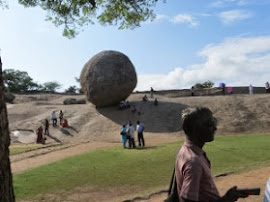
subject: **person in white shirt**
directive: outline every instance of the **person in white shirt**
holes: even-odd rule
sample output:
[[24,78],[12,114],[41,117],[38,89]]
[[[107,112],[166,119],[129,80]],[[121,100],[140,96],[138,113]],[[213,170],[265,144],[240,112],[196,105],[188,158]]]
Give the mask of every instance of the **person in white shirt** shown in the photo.
[[145,128],[143,123],[140,123],[140,121],[137,121],[137,130],[138,138],[139,146],[145,146],[144,135],[143,137],[143,132]]
[[250,84],[249,89],[249,94],[252,95],[253,93],[253,88],[252,84]]
[[130,147],[135,148],[136,148],[135,142],[134,138],[135,128],[130,121],[129,126],[127,132],[128,136],[130,137],[129,142],[129,148],[132,148]]
[[57,124],[57,119],[55,111],[54,110],[51,114],[51,119],[53,123],[53,126],[56,126]]

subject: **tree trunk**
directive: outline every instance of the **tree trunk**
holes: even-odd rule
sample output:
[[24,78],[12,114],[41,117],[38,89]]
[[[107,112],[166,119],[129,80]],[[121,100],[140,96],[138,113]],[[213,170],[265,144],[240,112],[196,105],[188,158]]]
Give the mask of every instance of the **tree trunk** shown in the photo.
[[9,133],[9,128],[8,121],[6,104],[4,100],[4,88],[2,74],[2,67],[1,56],[0,58],[0,202],[11,202],[15,201],[15,198],[13,190],[12,180],[12,176],[10,164],[9,153],[10,138]]

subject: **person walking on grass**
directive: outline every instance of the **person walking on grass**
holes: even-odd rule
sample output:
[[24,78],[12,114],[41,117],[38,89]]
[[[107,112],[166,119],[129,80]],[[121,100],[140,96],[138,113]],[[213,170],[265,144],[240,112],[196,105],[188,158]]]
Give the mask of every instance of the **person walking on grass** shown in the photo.
[[138,138],[139,146],[145,146],[145,142],[143,134],[144,128],[145,130],[144,124],[139,121],[137,121],[137,129],[136,127]]
[[214,135],[216,130],[217,122],[210,109],[205,107],[199,107],[195,108],[188,108],[182,111],[182,127],[186,135],[186,139],[179,151],[176,158],[175,168],[176,182],[178,197],[180,202],[198,202],[202,201],[213,202],[232,202],[237,201],[238,198],[244,198],[249,195],[237,191],[237,187],[235,186],[229,189],[225,195],[221,197],[214,182],[213,178],[211,175],[211,164],[202,148],[208,142],[212,142],[214,139]]

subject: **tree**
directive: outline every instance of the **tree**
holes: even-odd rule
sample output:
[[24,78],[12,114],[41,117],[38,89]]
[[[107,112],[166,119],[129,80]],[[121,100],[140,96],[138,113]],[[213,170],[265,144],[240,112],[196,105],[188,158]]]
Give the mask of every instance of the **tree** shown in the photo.
[[146,21],[150,19],[152,21],[155,17],[153,10],[157,2],[162,0],[64,0],[19,0],[19,3],[26,7],[41,7],[42,9],[47,11],[47,20],[51,21],[56,27],[63,26],[63,35],[69,38],[74,38],[78,32],[78,28],[90,24],[94,24],[94,20],[103,25],[117,25],[119,29],[132,29],[140,26],[140,23]]
[[[80,78],[76,77],[75,78],[76,82],[78,82],[81,87],[80,81]],[[82,88],[78,88],[78,92],[80,93],[84,93],[83,92]]]
[[8,92],[26,92],[32,90],[36,90],[34,89],[38,88],[38,84],[32,81],[34,80],[29,76],[27,72],[23,71],[16,70],[12,69],[7,69],[3,71],[3,79],[4,85],[5,85]]
[[42,87],[42,91],[51,92],[53,93],[57,91],[56,90],[61,88],[61,84],[57,83],[59,82],[53,81],[55,82],[48,82],[44,83]]
[[77,93],[79,91],[79,87],[78,89],[74,84],[73,86],[70,86],[67,90],[66,88],[65,93]]
[[214,83],[212,81],[208,80],[203,83],[198,83],[193,86],[198,89],[208,88],[212,88],[214,85]]
[[198,83],[194,85],[194,88],[197,89],[203,89],[204,88],[202,84],[200,83]]
[[212,81],[208,80],[206,81],[202,84],[204,87],[205,88],[211,88],[215,85],[214,84]]
[[0,140],[1,138],[0,145],[0,201],[7,201],[11,202],[15,201],[15,199],[12,182],[12,175],[10,166],[9,151],[10,140],[9,133],[9,128],[6,105],[4,99],[4,91],[5,93],[3,82],[2,72],[2,68],[1,55],[0,57]]

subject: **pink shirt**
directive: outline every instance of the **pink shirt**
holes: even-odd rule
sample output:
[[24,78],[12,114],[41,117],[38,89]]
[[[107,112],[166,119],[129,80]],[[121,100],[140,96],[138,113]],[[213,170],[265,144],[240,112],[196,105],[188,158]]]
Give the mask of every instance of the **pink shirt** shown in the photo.
[[213,179],[210,168],[210,162],[207,158],[205,152],[199,147],[194,144],[187,139],[184,144],[180,149],[177,158],[175,167],[176,173],[177,187],[179,198],[181,197],[190,200],[203,202],[207,202],[214,199],[215,200],[220,198],[220,196]]

